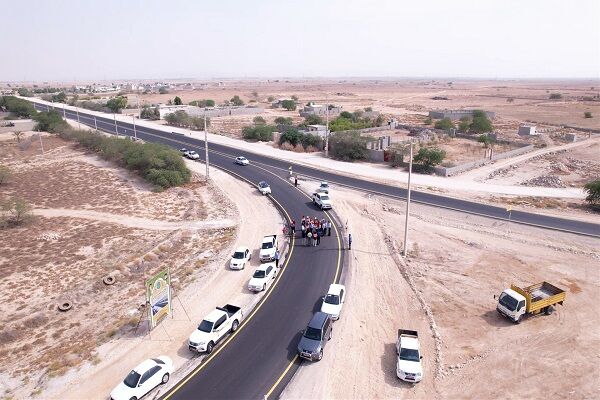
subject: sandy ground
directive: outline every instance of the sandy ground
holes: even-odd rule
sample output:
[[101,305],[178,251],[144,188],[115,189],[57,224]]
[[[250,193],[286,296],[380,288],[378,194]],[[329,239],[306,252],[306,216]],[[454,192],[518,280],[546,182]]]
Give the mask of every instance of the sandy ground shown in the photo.
[[[414,398],[424,399],[491,398],[597,398],[600,379],[600,312],[595,305],[600,299],[599,240],[521,226],[418,205],[411,207],[409,257],[405,261],[401,256],[405,203],[333,187],[332,194],[335,210],[342,220],[348,220],[354,242],[345,282],[348,297],[340,320],[334,323],[332,342],[326,347],[324,360],[317,363],[304,362],[283,395],[283,399]],[[568,291],[566,301],[553,315],[528,318],[518,326],[497,315],[493,296],[512,283],[526,285],[543,280],[549,281]],[[395,375],[395,341],[398,328],[417,329],[421,338],[425,372],[424,380],[416,385],[400,382]],[[556,368],[560,368],[562,379],[556,379]]]
[[[206,187],[202,178],[203,166],[190,161],[190,166],[196,173],[195,182],[156,194],[138,177],[95,158],[52,136],[42,135],[45,151],[42,156],[40,147],[30,145],[22,151],[12,139],[0,140],[0,161],[14,172],[11,180],[0,188],[1,199],[20,195],[34,206],[35,220],[24,227],[12,228],[0,243],[0,272],[5,283],[0,302],[0,351],[3,361],[0,371],[0,398],[103,398],[138,363],[150,355],[169,354],[178,366],[200,362],[185,349],[185,340],[204,314],[216,306],[230,302],[242,306],[245,311],[260,297],[245,291],[245,285],[252,273],[252,267],[238,273],[225,268],[234,247],[244,244],[256,249],[262,236],[279,230],[281,218],[273,206],[255,190],[218,171],[211,172],[215,184]],[[138,307],[144,303],[144,279],[170,265],[176,297],[174,316],[148,335],[143,310]],[[74,309],[64,314],[56,311],[56,302],[64,299],[74,301]],[[118,283],[111,286],[103,285],[101,279],[108,274],[114,275]],[[250,224],[239,215],[258,215],[259,219]],[[256,196],[255,201],[247,202],[248,196]]]

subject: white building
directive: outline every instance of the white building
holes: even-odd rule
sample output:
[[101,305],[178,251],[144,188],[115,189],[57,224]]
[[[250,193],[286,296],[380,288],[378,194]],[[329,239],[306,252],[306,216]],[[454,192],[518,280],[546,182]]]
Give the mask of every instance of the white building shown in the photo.
[[518,135],[523,136],[529,136],[540,135],[540,133],[536,131],[536,126],[524,125],[523,125],[519,127],[518,131]]

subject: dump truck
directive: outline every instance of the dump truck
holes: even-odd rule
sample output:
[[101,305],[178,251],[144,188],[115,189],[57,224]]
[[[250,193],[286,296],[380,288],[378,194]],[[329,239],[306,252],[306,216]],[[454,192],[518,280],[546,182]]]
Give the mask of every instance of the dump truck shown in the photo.
[[516,323],[520,322],[524,314],[537,314],[542,312],[548,315],[552,313],[556,304],[562,305],[565,299],[566,295],[565,291],[545,281],[526,287],[522,288],[513,284],[510,289],[506,289],[498,296],[493,296],[498,299],[497,310],[500,314],[510,319]]

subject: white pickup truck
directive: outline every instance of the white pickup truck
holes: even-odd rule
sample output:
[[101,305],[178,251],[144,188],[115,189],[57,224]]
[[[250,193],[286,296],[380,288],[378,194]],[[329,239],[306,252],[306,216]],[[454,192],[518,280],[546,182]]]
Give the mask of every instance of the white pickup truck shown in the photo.
[[277,249],[278,244],[277,235],[268,235],[263,238],[259,255],[261,262],[267,262],[275,260],[275,256]]
[[397,374],[398,378],[404,381],[415,383],[421,381],[423,375],[422,362],[421,364],[422,357],[420,353],[420,345],[417,331],[399,329],[396,347],[398,357],[397,362]]
[[228,304],[223,307],[218,307],[202,320],[199,326],[190,336],[188,342],[188,346],[189,350],[197,352],[204,352],[211,353],[215,345],[230,332],[232,333],[236,331],[244,314],[239,307]]
[[329,194],[325,193],[315,192],[312,197],[313,201],[314,204],[321,208],[321,210],[327,209],[331,209],[332,207],[332,203]]

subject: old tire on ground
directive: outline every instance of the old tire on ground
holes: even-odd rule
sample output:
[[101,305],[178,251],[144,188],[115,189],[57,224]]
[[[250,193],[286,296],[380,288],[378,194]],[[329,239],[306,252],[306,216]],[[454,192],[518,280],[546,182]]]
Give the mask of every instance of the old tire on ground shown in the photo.
[[116,281],[115,277],[110,275],[107,276],[103,278],[103,283],[106,285],[113,285]]
[[239,324],[238,320],[234,320],[234,321],[231,328],[231,332],[235,332],[238,328]]
[[208,343],[206,352],[208,353],[206,354],[210,354],[212,351],[214,347],[214,343],[212,341]]
[[170,375],[168,373],[165,373],[162,378],[161,382],[163,383],[161,384],[165,384],[169,381]]
[[63,301],[65,302],[61,302],[58,306],[59,311],[65,312],[71,309],[72,307],[72,303],[69,301]]

